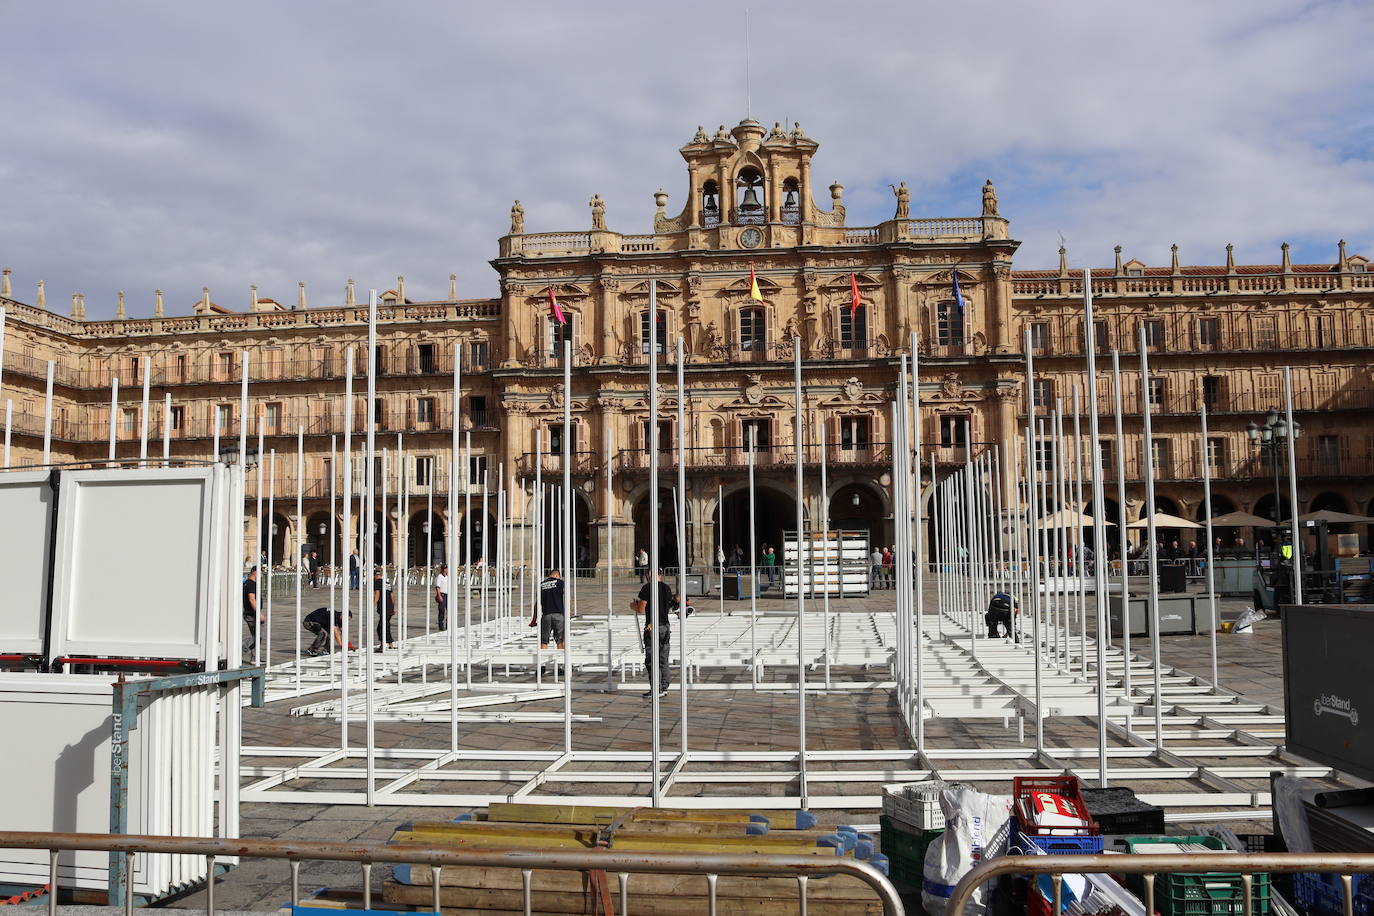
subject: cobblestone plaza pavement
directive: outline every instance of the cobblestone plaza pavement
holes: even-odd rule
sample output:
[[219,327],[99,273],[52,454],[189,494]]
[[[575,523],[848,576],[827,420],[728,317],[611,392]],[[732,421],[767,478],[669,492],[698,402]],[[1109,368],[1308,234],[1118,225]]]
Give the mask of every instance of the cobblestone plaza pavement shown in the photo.
[[[748,669],[703,671],[703,689],[690,693],[689,746],[694,750],[795,750],[797,746],[797,696],[790,690],[725,690],[708,688],[733,682],[748,688]],[[467,808],[331,805],[307,803],[244,803],[241,830],[245,837],[308,840],[383,842],[406,821],[450,819]],[[890,689],[852,689],[808,698],[808,749],[898,749],[911,747]],[[575,750],[649,750],[649,703],[637,682],[615,692],[598,691],[605,679],[578,677],[573,712],[591,719],[573,723]],[[1282,653],[1278,621],[1263,621],[1251,635],[1217,634],[1221,685],[1260,703],[1282,706]],[[340,725],[333,719],[289,715],[296,700],[278,700],[265,708],[244,711],[244,746],[337,746]],[[228,909],[273,909],[289,900],[290,884],[286,864],[249,860],[219,879],[216,905]],[[464,722],[460,737],[463,748],[501,750],[562,750],[562,722]],[[1015,748],[1035,745],[1028,729],[1025,741],[999,718],[961,719],[927,719],[926,744],[957,748]],[[447,747],[450,729],[447,723],[377,722],[377,747]],[[1163,663],[1205,678],[1211,673],[1210,642],[1207,636],[1166,636],[1162,641]],[[1091,718],[1061,717],[1046,721],[1045,749],[1095,746],[1097,725]],[[341,863],[306,863],[302,869],[302,887],[360,888],[358,867]],[[273,662],[289,661],[294,643],[294,594],[277,597]],[[832,613],[859,613],[893,609],[893,592],[877,591],[866,597],[831,601]],[[662,741],[666,751],[679,746],[679,697],[675,684],[662,704]],[[818,810],[821,825],[844,823],[876,824],[876,811]],[[583,585],[577,593],[582,614],[605,614],[604,589]],[[848,668],[836,674],[847,681],[888,679],[887,666],[866,669]],[[424,590],[411,588],[412,609],[411,634],[423,632]],[[574,791],[620,793],[647,791],[647,786],[616,784],[600,787],[581,784]],[[522,711],[562,712],[561,698],[522,703]],[[796,604],[772,597],[759,599],[759,612],[786,612]],[[308,611],[328,602],[326,590],[305,589],[302,606]],[[1245,606],[1243,599],[1221,599],[1222,620],[1234,619]],[[696,599],[704,620],[718,610],[716,598]],[[203,892],[184,897],[174,905],[192,907],[203,904]],[[1267,829],[1267,823],[1234,822],[1237,832]],[[628,597],[633,580],[616,581],[614,594]],[[1148,639],[1136,638],[1132,648],[1137,655],[1148,652]],[[747,612],[746,602],[725,602],[726,611]],[[377,867],[372,874],[377,889],[389,870]],[[738,787],[721,786],[721,794],[737,794]],[[934,608],[934,590],[930,586],[927,606]],[[1112,745],[1125,743],[1113,735]]]

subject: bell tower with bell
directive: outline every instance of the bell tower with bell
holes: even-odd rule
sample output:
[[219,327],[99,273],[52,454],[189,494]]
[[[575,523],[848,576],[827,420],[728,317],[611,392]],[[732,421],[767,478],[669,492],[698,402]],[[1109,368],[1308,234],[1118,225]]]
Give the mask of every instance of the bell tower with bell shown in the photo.
[[740,249],[791,247],[810,243],[809,229],[843,226],[844,208],[832,185],[833,209],[821,210],[812,199],[810,162],[819,145],[804,134],[799,123],[788,130],[779,122],[770,130],[748,117],[728,132],[723,124],[712,137],[702,127],[680,151],[687,164],[690,191],[686,205],[678,217],[668,218],[661,210],[655,231],[686,231],[691,237],[691,248]]

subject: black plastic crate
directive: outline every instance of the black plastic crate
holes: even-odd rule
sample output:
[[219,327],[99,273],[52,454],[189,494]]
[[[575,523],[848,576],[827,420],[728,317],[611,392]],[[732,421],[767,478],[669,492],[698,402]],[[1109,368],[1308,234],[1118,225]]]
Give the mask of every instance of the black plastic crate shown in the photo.
[[1095,788],[1083,787],[1081,791],[1083,799],[1090,813],[1100,826],[1102,834],[1160,834],[1165,834],[1164,810],[1160,807],[1141,802],[1131,789],[1123,787]]

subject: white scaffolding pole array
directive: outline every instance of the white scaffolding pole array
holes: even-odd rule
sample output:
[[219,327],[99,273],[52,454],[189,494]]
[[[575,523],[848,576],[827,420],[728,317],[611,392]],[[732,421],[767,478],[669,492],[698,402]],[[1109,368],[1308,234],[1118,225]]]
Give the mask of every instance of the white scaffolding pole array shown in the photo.
[[[1139,330],[1141,408],[1143,421],[1143,453],[1145,472],[1144,476],[1146,493],[1145,509],[1147,524],[1148,614],[1153,672],[1153,698],[1156,748],[1163,750],[1163,703],[1160,666],[1161,660],[1161,644],[1159,628],[1159,616],[1157,566],[1158,549],[1155,513],[1155,473],[1149,392],[1148,348],[1146,328],[1143,323]],[[1123,629],[1129,629],[1129,614],[1123,614]]]
[[[1107,525],[1100,442],[1096,334],[1093,309],[1091,269],[1084,267],[1084,343],[1089,429],[1089,458],[1092,470],[1091,487],[1093,510],[1094,593],[1095,620],[1096,676],[1099,759],[1098,781],[1101,787],[1108,787],[1108,757],[1106,752],[1108,724],[1106,710],[1106,649],[1110,636],[1107,611],[1108,589],[1106,572],[1108,560],[1105,529]],[[1117,449],[1121,448],[1121,438],[1118,432]],[[1128,612],[1123,614],[1123,620],[1129,620]],[[1128,610],[1123,593],[1123,608]],[[1124,664],[1129,667],[1128,655]]]
[[[340,742],[341,750],[347,752],[349,745],[350,685],[349,656],[347,648],[351,641],[350,613],[352,608],[350,590],[352,584],[353,552],[352,522],[353,470],[352,439],[353,409],[354,348],[350,346],[345,349],[345,385],[342,484],[342,523],[340,553],[344,559],[341,580],[341,606],[344,612],[342,633],[345,643],[345,651],[341,653],[341,689]],[[367,625],[364,616],[359,614],[357,643],[366,644],[360,635]],[[360,593],[370,585],[359,580],[358,587]],[[362,557],[358,555],[359,576],[362,571]]]
[[[376,346],[377,293],[370,289],[368,312],[367,351],[367,394],[364,408],[365,428],[363,502],[367,509],[360,516],[360,522],[366,535],[363,557],[363,584],[371,596],[369,617],[376,614],[378,623],[376,634],[381,648],[386,604],[385,570],[380,586],[374,582],[375,552],[378,513],[375,503],[376,469]],[[365,718],[366,800],[369,807],[376,804],[376,759],[374,694],[376,677],[374,655],[371,639],[374,631],[370,619],[364,629],[368,637],[364,646],[365,670]]]
[[662,807],[660,727],[660,670],[658,644],[662,636],[659,623],[660,617],[659,576],[661,568],[659,527],[658,440],[658,351],[665,342],[660,333],[658,317],[656,279],[649,279],[649,417],[648,422],[649,508],[650,542],[649,599],[646,609],[648,616],[644,631],[648,659],[649,693],[651,704],[651,791],[652,807]]
[[1210,646],[1211,658],[1211,683],[1214,689],[1219,686],[1217,647],[1216,638],[1219,621],[1214,573],[1214,551],[1212,517],[1215,514],[1212,507],[1211,490],[1210,455],[1206,403],[1204,397],[1200,407],[1202,466],[1204,493],[1204,523],[1206,542],[1207,591],[1211,621]]
[[679,619],[681,630],[679,638],[680,751],[684,756],[688,753],[689,633],[689,616],[686,611],[687,595],[687,552],[686,529],[687,498],[685,482],[686,455],[686,420],[685,405],[687,398],[685,383],[685,352],[683,339],[679,336],[676,347],[677,417],[677,501],[678,505],[676,535],[678,558],[678,592],[681,610]]
[[[1303,593],[1303,546],[1300,536],[1295,446],[1296,439],[1293,407],[1291,367],[1285,366],[1283,372],[1285,407],[1285,420],[1289,433],[1286,438],[1289,477],[1290,517],[1290,524],[1293,558],[1293,599],[1295,604],[1300,605],[1304,604]],[[1276,505],[1276,515],[1282,514]]]
[[797,567],[797,604],[798,658],[797,665],[798,687],[798,755],[801,807],[806,808],[808,803],[806,707],[805,638],[805,582],[803,576],[803,547],[806,535],[804,505],[805,499],[803,446],[805,434],[801,357],[802,342],[800,336],[793,336],[794,362],[794,424]]
[[[1126,444],[1123,431],[1123,399],[1119,352],[1113,349],[1112,358],[1114,420],[1115,438],[1114,442],[1117,488],[1119,549],[1121,590],[1123,667],[1122,691],[1126,699],[1126,727],[1129,732],[1132,726],[1133,694],[1131,679],[1131,645],[1129,569],[1125,463],[1125,452]],[[1110,637],[1110,624],[1108,620],[1104,629],[1104,640]]]
[[[925,752],[924,731],[925,706],[923,661],[924,651],[924,571],[926,559],[924,553],[924,528],[922,520],[922,495],[920,487],[922,463],[921,458],[921,421],[919,372],[917,336],[913,330],[910,340],[911,364],[911,438],[909,445],[910,463],[914,471],[909,477],[912,525],[912,536],[914,564],[912,610],[915,623],[915,690],[914,713],[916,724],[916,750],[921,753]],[[931,484],[933,488],[935,480],[932,474]]]
[[[571,411],[573,392],[571,381],[572,349],[571,339],[564,339],[562,349],[563,365],[562,468],[562,513],[560,538],[563,545],[563,571],[570,602],[576,568],[576,551],[573,542],[573,495],[571,477],[575,448],[572,432]],[[575,609],[570,605],[565,610],[565,627],[563,653],[563,681],[564,747],[565,753],[572,753],[572,711],[573,677],[571,649],[571,614]],[[487,552],[484,536],[484,557]]]

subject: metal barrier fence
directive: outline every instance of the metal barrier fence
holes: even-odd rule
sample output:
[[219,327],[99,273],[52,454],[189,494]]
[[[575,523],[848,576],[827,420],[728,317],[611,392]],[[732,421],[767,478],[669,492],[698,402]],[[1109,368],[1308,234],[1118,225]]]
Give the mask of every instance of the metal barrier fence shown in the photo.
[[[0,831],[0,848],[42,849],[49,852],[49,915],[57,916],[59,852],[76,850],[109,852],[111,857],[124,856],[128,874],[132,872],[134,854],[201,854],[207,859],[206,916],[215,913],[214,881],[217,859],[253,858],[286,859],[291,871],[291,906],[300,905],[300,865],[302,861],[352,861],[360,864],[364,909],[372,908],[371,867],[378,863],[432,866],[433,911],[441,911],[442,870],[444,866],[509,868],[520,870],[524,914],[532,914],[532,872],[542,870],[615,873],[618,878],[620,913],[628,913],[630,877],[635,873],[701,875],[707,884],[707,914],[717,916],[717,881],[720,875],[759,877],[792,877],[798,882],[798,913],[806,915],[809,879],[845,874],[867,883],[884,906],[885,916],[904,916],[903,906],[895,888],[883,874],[866,862],[846,858],[794,855],[663,853],[643,851],[621,852],[614,849],[482,850],[423,845],[348,844],[299,841]],[[123,904],[127,916],[132,916],[134,905],[132,882],[125,883]]]
[[1154,879],[1156,874],[1225,872],[1241,874],[1244,916],[1253,916],[1253,875],[1257,873],[1339,873],[1342,880],[1345,916],[1353,916],[1353,890],[1351,874],[1374,874],[1374,853],[1258,853],[1217,852],[1194,856],[1170,854],[1005,856],[986,861],[965,875],[953,889],[945,916],[962,916],[976,889],[992,878],[1003,875],[1047,875],[1051,877],[1054,897],[1049,913],[1062,913],[1061,879],[1063,874],[1144,874],[1144,907],[1147,914],[1156,913]]

